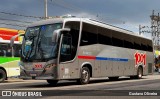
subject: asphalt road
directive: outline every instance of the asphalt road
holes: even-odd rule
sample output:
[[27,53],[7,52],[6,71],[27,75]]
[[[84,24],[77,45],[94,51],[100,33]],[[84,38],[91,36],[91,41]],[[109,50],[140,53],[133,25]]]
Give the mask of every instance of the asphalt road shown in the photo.
[[[92,98],[90,99],[104,98],[108,97],[108,98],[112,97],[112,99],[120,98],[124,99],[125,98],[139,98],[152,99],[160,99],[160,75],[158,74],[154,75],[152,75],[144,76],[143,79],[132,79],[124,77],[121,77],[119,80],[115,81],[111,81],[107,78],[96,79],[92,79],[90,82],[90,84],[84,85],[79,85],[74,81],[60,81],[56,87],[54,86],[50,86],[46,81],[42,80],[26,80],[12,79],[8,79],[10,80],[3,82],[5,83],[0,83],[0,90],[7,91],[15,91],[19,92],[24,91],[29,92],[27,91],[36,92],[41,92],[41,93],[43,97],[37,97],[40,98],[50,99],[55,98],[74,98],[72,99],[78,98],[82,98],[83,96],[83,99]],[[150,94],[155,94],[153,95],[145,96],[147,95],[136,96],[132,95],[128,96],[130,91],[131,94],[136,92],[141,93],[147,92]],[[7,99],[10,97],[0,97],[0,98],[4,98]],[[16,99],[18,98],[16,97],[11,97]],[[23,97],[23,99],[25,98],[27,99],[27,97]],[[36,98],[34,97],[29,97],[32,98]],[[0,94],[1,96],[1,92]],[[157,96],[156,94],[157,92]]]

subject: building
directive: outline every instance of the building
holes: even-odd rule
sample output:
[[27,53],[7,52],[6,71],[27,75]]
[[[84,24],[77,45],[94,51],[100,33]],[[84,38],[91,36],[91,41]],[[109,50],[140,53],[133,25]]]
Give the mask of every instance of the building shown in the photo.
[[[24,33],[26,31],[22,30],[19,30],[6,28],[0,28],[0,40],[10,40],[12,36],[14,36],[20,33]],[[16,41],[22,41],[22,39],[23,38],[19,37],[14,40]]]

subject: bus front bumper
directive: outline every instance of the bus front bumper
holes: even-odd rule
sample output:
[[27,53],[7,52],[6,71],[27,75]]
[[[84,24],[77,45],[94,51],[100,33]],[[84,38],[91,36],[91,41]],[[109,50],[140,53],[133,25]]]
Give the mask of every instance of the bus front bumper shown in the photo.
[[36,80],[43,80],[52,79],[56,79],[52,76],[43,77],[41,76],[42,77],[38,77],[32,76],[33,77],[24,76],[20,76],[20,79],[27,80],[35,79]]
[[56,79],[56,75],[52,73],[45,72],[41,71],[36,71],[32,72],[34,71],[29,71],[21,70],[20,75],[20,79],[28,80],[29,79],[42,80],[55,79]]

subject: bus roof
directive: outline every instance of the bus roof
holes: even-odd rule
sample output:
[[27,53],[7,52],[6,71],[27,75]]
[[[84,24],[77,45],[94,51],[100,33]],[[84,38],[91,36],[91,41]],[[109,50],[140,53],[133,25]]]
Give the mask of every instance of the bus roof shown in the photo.
[[44,20],[33,23],[27,27],[31,27],[36,26],[47,24],[57,23],[61,23],[71,21],[82,21],[82,22],[91,24],[102,27],[116,31],[117,31],[127,34],[138,37],[146,39],[151,40],[151,39],[144,37],[141,36],[131,31],[118,27],[111,25],[103,22],[97,21],[99,20],[95,20],[88,18],[80,18],[72,17],[74,18],[70,17],[72,18],[56,18]]
[[28,26],[29,27],[39,26],[42,25],[56,23],[63,23],[64,19],[62,18],[55,18],[53,19],[49,19],[35,22]]

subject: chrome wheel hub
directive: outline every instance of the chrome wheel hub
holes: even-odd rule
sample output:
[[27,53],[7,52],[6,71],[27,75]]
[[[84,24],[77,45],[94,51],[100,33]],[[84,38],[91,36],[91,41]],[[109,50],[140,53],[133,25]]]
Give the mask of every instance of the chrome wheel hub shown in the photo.
[[85,70],[83,70],[82,73],[82,79],[85,83],[86,82],[88,81],[88,77],[89,75],[87,71]]

